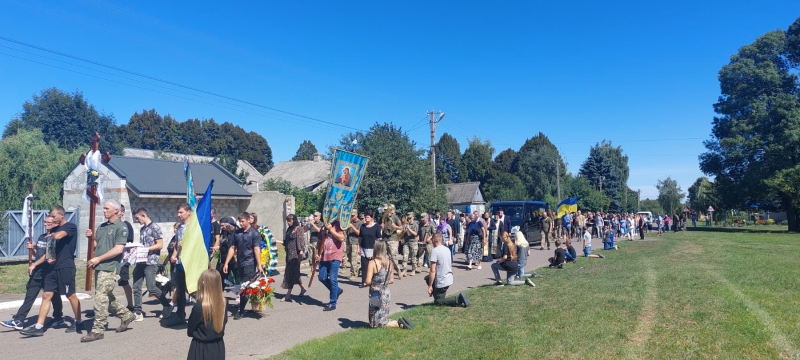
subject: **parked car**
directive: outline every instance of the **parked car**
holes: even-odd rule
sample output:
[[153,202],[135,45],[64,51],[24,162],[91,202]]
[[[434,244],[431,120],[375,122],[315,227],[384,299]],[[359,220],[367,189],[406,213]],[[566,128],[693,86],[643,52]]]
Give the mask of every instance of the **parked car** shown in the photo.
[[501,208],[504,210],[504,214],[510,218],[512,228],[518,225],[531,246],[541,246],[542,238],[539,228],[539,222],[541,217],[545,211],[549,211],[549,204],[545,202],[528,200],[529,201],[499,201],[491,204],[491,213],[493,214]]

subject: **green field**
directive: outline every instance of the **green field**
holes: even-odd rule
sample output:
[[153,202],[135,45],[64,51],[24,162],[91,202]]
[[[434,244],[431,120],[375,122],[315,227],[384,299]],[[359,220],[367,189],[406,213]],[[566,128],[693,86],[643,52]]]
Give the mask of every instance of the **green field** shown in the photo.
[[323,354],[330,359],[379,358],[480,358],[503,359],[596,359],[773,358],[800,359],[800,269],[797,258],[800,253],[800,236],[770,227],[760,230],[753,226],[745,232],[711,231],[692,231],[665,235],[654,241],[622,242],[620,251],[607,253],[604,261],[583,259],[562,270],[538,269],[542,275],[532,296],[529,288],[484,286],[467,292],[473,305],[468,309],[421,306],[393,315],[407,317],[415,323],[415,330],[359,328],[301,344],[273,358],[313,358]]

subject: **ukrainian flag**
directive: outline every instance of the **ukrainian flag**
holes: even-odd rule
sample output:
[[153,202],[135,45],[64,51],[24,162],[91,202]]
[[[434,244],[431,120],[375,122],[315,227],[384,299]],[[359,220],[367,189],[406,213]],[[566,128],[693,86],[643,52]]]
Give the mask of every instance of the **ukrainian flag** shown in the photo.
[[565,215],[569,213],[576,212],[578,211],[577,202],[577,197],[575,198],[567,198],[561,201],[557,206],[557,217],[560,218]]
[[[210,224],[210,210],[211,194],[213,186],[213,179],[209,184],[199,204],[197,204],[193,181],[188,161],[184,164],[187,183],[187,201],[192,207],[192,211],[190,219],[185,228],[183,237],[181,241],[181,260],[185,273],[187,292],[191,294],[197,291],[198,285],[198,281],[202,272],[209,268],[208,246],[210,242],[205,239],[204,232],[201,226],[201,222]],[[208,237],[210,241],[210,230]]]

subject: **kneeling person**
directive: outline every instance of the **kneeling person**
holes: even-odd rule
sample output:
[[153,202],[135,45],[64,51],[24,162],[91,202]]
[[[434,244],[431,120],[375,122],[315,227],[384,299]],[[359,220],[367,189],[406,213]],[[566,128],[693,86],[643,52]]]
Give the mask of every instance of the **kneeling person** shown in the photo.
[[434,248],[429,259],[429,268],[430,273],[426,278],[429,285],[428,290],[429,296],[434,296],[434,305],[469,307],[469,302],[464,293],[460,293],[457,297],[446,299],[446,293],[448,289],[453,283],[452,262],[450,249],[442,244],[443,237],[442,234],[434,234],[433,241]]

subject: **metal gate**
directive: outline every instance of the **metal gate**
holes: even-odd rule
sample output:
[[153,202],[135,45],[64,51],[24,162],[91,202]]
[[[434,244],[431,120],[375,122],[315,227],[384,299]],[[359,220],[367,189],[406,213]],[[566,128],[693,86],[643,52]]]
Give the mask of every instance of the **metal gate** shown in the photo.
[[[23,221],[23,217],[28,216],[21,211],[7,211],[3,217],[0,226],[2,230],[0,234],[0,261],[19,260],[27,259],[28,251],[26,248],[24,239],[25,235],[25,230],[22,225]],[[43,210],[34,210],[32,219],[33,223],[33,234],[35,240],[44,232],[43,221],[48,212]],[[65,219],[70,222],[78,226],[79,218],[79,210],[65,211]],[[78,250],[78,246],[76,246],[76,255]]]

